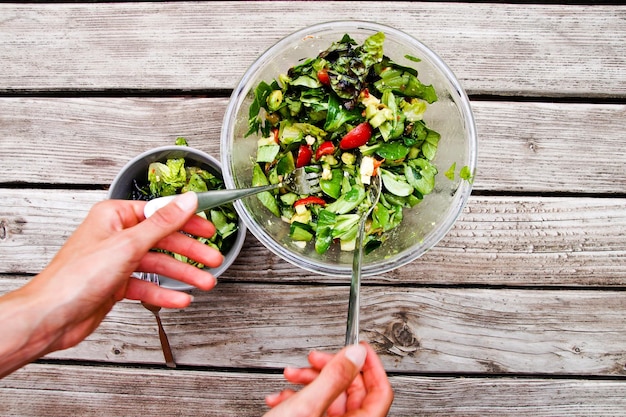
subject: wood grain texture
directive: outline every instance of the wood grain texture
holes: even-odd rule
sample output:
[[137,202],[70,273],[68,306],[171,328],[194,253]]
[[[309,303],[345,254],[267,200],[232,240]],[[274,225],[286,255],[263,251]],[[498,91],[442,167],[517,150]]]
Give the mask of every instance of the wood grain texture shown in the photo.
[[[43,184],[108,185],[123,166],[134,156],[153,147],[173,144],[176,137],[185,136],[191,145],[220,158],[220,130],[228,99],[222,98],[0,98],[0,150],[11,158],[3,158],[4,169],[0,173],[0,182],[22,182]],[[493,102],[477,101],[472,103],[478,134],[478,171],[474,186],[477,191],[561,193],[626,193],[626,153],[619,150],[626,148],[626,105]]]
[[621,193],[626,191],[626,138],[626,105],[612,105],[537,103],[473,102],[472,107],[475,114],[479,141],[476,184],[477,190],[503,191],[508,192]]
[[[361,336],[375,347],[389,372],[504,375],[600,375],[626,376],[626,342],[623,291],[577,291],[447,288],[409,288],[366,284],[362,291]],[[331,286],[223,283],[208,293],[194,292],[194,303],[186,310],[162,310],[162,318],[177,364],[208,367],[273,369],[288,366],[305,366],[306,354],[313,349],[337,351],[344,341],[349,285]],[[50,354],[48,358],[126,363],[163,364],[163,358],[153,317],[136,302],[125,301],[117,304],[98,329],[75,348]],[[23,280],[8,276],[0,276],[0,292],[16,288]]]
[[[467,206],[449,233],[432,249],[420,258],[391,272],[368,278],[368,282],[395,284],[450,284],[605,286],[622,286],[626,284],[626,245],[623,238],[626,233],[626,200],[621,198],[601,198],[471,197]],[[37,273],[44,267],[86,215],[91,205],[106,198],[106,191],[66,190],[38,190],[0,189],[0,273]],[[338,278],[306,272],[272,254],[250,234],[238,258],[222,278],[236,281],[299,282],[338,282]]]
[[[0,412],[3,416],[42,417],[77,415],[84,417],[134,417],[170,415],[199,415],[209,417],[257,417],[266,410],[263,397],[286,386],[280,375],[248,374],[241,372],[199,371],[195,370],[173,371],[169,370],[74,366],[47,364],[32,364],[0,381]],[[389,416],[400,417],[430,416],[435,417],[451,416],[480,417],[490,414],[506,417],[551,417],[557,415],[580,417],[593,415],[622,416],[626,401],[626,385],[621,381],[593,380],[571,380],[492,378],[412,377],[392,376],[390,380],[396,394]]]
[[219,157],[219,138],[223,116],[227,103],[225,98],[204,99],[176,98],[132,98],[0,98],[0,148],[5,155],[12,155],[5,161],[11,165],[12,174],[1,174],[0,182],[25,182],[90,185],[95,184],[110,184],[121,168],[133,157],[151,148],[173,144],[177,136],[185,136],[191,145]]
[[[438,245],[417,260],[386,274],[366,278],[362,289],[361,338],[373,344],[390,375],[396,398],[389,416],[623,416],[626,405],[626,305],[623,298],[626,285],[626,105],[626,7],[621,5],[521,4],[426,2],[317,2],[240,2],[1,3],[0,8],[0,188],[0,295],[18,288],[43,269],[95,203],[106,198],[107,187],[128,159],[150,148],[172,144],[177,135],[187,137],[191,145],[218,156],[221,125],[230,92],[253,60],[282,37],[307,25],[332,19],[375,19],[416,36],[444,59],[471,95],[479,139],[478,171],[473,194],[458,221]],[[212,292],[193,291],[194,303],[187,309],[161,311],[179,369],[165,369],[154,317],[136,302],[120,301],[94,333],[74,348],[55,353],[0,380],[0,416],[156,416],[160,415],[259,416],[265,411],[263,396],[286,387],[280,374],[284,366],[305,366],[309,350],[337,351],[344,343],[349,280],[304,271],[272,254],[249,233],[241,254]]]
[[[169,3],[61,4],[0,4],[0,59],[4,67],[0,75],[0,92],[31,91],[133,89],[174,89],[178,90],[231,89],[254,59],[285,35],[312,24],[331,20],[374,20],[405,31],[425,43],[445,60],[471,94],[546,96],[626,97],[626,79],[622,70],[626,62],[626,45],[622,40],[626,37],[625,8],[613,5],[607,6],[480,4],[416,2],[387,2],[384,8],[368,2],[175,2]],[[288,17],[279,26],[272,24],[278,12]]]

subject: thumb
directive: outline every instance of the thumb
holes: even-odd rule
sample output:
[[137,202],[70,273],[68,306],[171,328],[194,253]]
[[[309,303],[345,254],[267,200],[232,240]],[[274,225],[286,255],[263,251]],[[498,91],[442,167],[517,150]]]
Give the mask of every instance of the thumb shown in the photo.
[[168,204],[154,213],[154,214],[133,228],[136,232],[136,236],[140,236],[140,242],[146,246],[145,250],[152,248],[156,242],[169,235],[180,230],[195,213],[197,207],[198,201],[196,193],[192,192],[188,192],[178,196]]
[[319,411],[321,416],[337,397],[346,391],[360,372],[366,359],[367,351],[364,345],[356,344],[345,348],[336,355],[322,370],[319,376],[310,384],[298,393],[300,400],[309,405],[310,409]]

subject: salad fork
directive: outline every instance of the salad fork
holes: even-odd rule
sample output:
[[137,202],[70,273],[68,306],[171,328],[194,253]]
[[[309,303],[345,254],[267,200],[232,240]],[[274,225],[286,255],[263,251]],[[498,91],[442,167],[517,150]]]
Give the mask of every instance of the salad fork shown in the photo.
[[382,188],[382,183],[381,176],[377,175],[376,177],[372,177],[373,182],[368,189],[368,197],[371,203],[367,210],[362,215],[359,222],[356,245],[353,256],[353,260],[349,300],[347,326],[345,344],[346,346],[359,343],[359,321],[360,299],[361,267],[363,252],[363,242],[365,235],[365,224],[367,219],[379,201]]
[[158,274],[154,273],[135,272],[131,275],[135,278],[154,283],[158,285],[160,285],[159,276]]
[[[159,333],[159,337],[166,364],[167,367],[174,368],[176,367],[171,348],[168,338],[161,321],[160,314],[161,307],[142,301],[142,306],[152,313],[155,317],[157,324]],[[132,276],[159,285],[159,275],[154,273],[134,273]]]
[[158,326],[159,333],[159,337],[162,349],[166,363],[166,367],[175,368],[176,366],[169,341],[162,324],[159,313],[162,307],[147,303],[142,301],[141,304],[154,315]]
[[[234,189],[214,190],[197,193],[198,197],[198,212],[210,209],[239,199],[257,194],[262,192],[284,187],[297,194],[314,194],[322,190],[319,183],[321,175],[321,170],[310,170],[311,167],[301,167],[285,175],[279,183],[270,185],[247,188]],[[172,196],[158,197],[147,202],[144,208],[144,214],[146,218],[150,217],[155,212],[167,204],[177,196]]]

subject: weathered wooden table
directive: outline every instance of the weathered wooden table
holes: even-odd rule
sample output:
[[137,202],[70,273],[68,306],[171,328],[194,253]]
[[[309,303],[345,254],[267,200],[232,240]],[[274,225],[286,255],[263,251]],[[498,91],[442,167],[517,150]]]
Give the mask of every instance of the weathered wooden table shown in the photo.
[[[221,122],[229,94],[249,64],[279,38],[310,24],[331,19],[374,20],[407,31],[434,49],[453,69],[470,95],[479,133],[479,169],[470,203],[450,233],[426,255],[399,270],[365,280],[363,291],[362,334],[381,353],[397,395],[390,416],[551,416],[626,415],[626,74],[626,7],[617,5],[570,5],[391,2],[336,3],[328,2],[203,2],[199,3],[0,4],[0,293],[17,288],[42,269],[95,202],[106,198],[107,185],[132,156],[185,135],[191,145],[218,156]],[[349,287],[347,280],[304,272],[272,255],[250,235],[240,256],[211,293],[196,292],[194,304],[183,311],[163,311],[163,318],[179,368],[165,369],[153,317],[136,302],[119,303],[96,332],[76,348],[52,354],[0,381],[0,416],[259,416],[266,410],[262,397],[283,387],[281,371],[284,366],[303,366],[310,349],[336,351],[343,344]]]

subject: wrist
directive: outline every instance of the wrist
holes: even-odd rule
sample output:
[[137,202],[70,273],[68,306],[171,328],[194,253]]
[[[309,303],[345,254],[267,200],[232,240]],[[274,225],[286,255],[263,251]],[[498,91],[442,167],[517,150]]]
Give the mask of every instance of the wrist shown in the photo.
[[50,308],[49,302],[32,282],[19,289],[0,297],[0,327],[4,335],[0,340],[0,377],[4,376],[16,369],[48,353],[50,346],[57,336],[56,332],[48,325],[47,320]]

